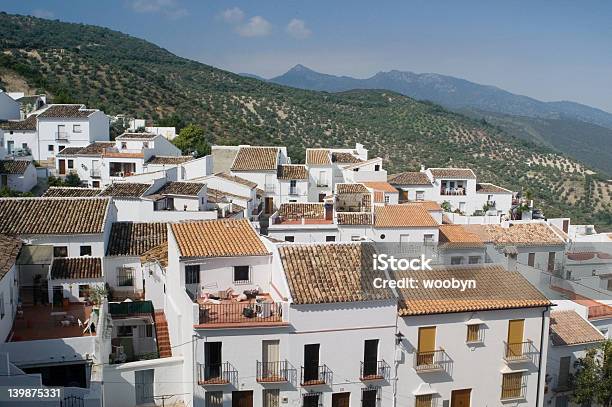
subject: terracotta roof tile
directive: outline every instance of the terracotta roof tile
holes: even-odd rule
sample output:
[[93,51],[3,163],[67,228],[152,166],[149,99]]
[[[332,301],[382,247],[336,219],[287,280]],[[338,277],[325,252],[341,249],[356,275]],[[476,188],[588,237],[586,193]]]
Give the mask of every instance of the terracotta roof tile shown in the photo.
[[398,190],[389,183],[387,182],[382,181],[380,182],[363,182],[364,185],[375,190],[376,191],[380,191],[390,193],[398,193]]
[[99,195],[102,189],[96,189],[81,187],[49,187],[42,197],[59,197],[57,198],[66,197],[94,197]]
[[382,160],[379,158],[374,158],[364,161],[362,160],[356,163],[351,164],[345,167],[346,170],[359,168],[366,165],[378,163],[379,161],[382,165]]
[[77,258],[55,258],[51,265],[51,279],[58,280],[68,280],[97,279],[102,277],[102,273],[101,258],[89,257],[79,257]]
[[287,219],[325,219],[325,205],[322,203],[284,203],[280,205],[279,211],[279,215]]
[[0,160],[0,174],[9,174],[20,175],[25,173],[27,169],[31,162],[24,160]]
[[431,185],[431,182],[426,174],[421,172],[402,172],[404,173],[395,174],[388,177],[388,182],[392,184],[399,185]]
[[27,118],[23,120],[15,121],[8,121],[0,122],[0,128],[9,131],[36,131],[37,125],[36,115],[32,115]]
[[100,193],[100,196],[111,196],[117,198],[138,198],[144,195],[145,193],[151,186],[150,184],[138,183],[120,182],[116,182],[111,184],[105,189]]
[[391,205],[379,206],[375,208],[375,214],[374,227],[379,228],[418,227],[437,227],[439,226],[438,222],[434,219],[424,207],[416,205],[409,205],[399,204],[397,205]]
[[223,220],[212,220],[172,224],[172,230],[177,242],[181,257],[222,257],[245,256],[255,256],[268,255],[269,252],[247,219],[225,219]]
[[371,192],[365,187],[365,185],[361,183],[340,183],[336,185],[336,194],[350,194],[367,193]]
[[92,109],[86,109],[84,105],[80,104],[52,104],[44,111],[37,116],[40,118],[84,118],[88,117],[98,110]]
[[144,253],[140,257],[142,263],[153,263],[157,262],[164,268],[168,266],[168,246],[167,242],[166,242],[152,248]]
[[215,174],[214,175],[223,179],[237,183],[242,185],[247,186],[252,189],[257,187],[257,183],[253,182],[241,177],[235,176],[232,175],[224,172],[220,172]]
[[371,245],[352,243],[337,244],[287,245],[279,247],[279,252],[294,304],[315,304],[385,300],[394,298],[392,292],[386,289],[378,289],[373,286],[374,273],[371,259],[374,252]]
[[490,183],[478,183],[476,186],[476,192],[479,193],[489,193],[487,194],[496,193],[503,193],[510,194],[513,192],[509,190]]
[[147,159],[147,164],[156,165],[178,165],[195,159],[191,156],[152,156],[148,161]]
[[373,218],[371,213],[367,212],[337,212],[336,215],[338,225],[371,225]]
[[347,152],[332,152],[332,162],[340,164],[352,164],[359,163],[363,162],[363,160]]
[[[519,272],[507,271],[503,267],[495,265],[437,267],[430,271],[410,271],[393,273],[394,279],[413,278],[419,283],[419,289],[403,288],[398,290],[400,296],[399,315],[403,316],[481,311],[503,309],[540,307],[551,306],[551,302],[526,280]],[[463,291],[457,289],[431,288],[425,288],[422,283],[425,280],[448,280],[454,278],[460,280],[473,280],[477,283],[475,288],[467,288]]]
[[558,311],[552,311],[550,315],[550,332],[553,345],[558,346],[584,344],[605,341],[603,334],[573,310],[560,310]]
[[156,246],[167,242],[167,224],[159,222],[151,223],[115,222],[112,226],[109,241],[109,246],[107,250],[107,256],[139,256]]
[[107,149],[115,147],[115,142],[94,142],[83,148],[78,152],[78,155],[85,155],[100,156],[104,154]]
[[126,132],[116,137],[116,139],[123,140],[150,140],[155,138],[159,136],[158,135],[153,133],[148,133],[144,132],[140,133],[134,132]]
[[234,171],[277,171],[278,147],[250,147],[241,147],[234,160],[231,170]]
[[169,182],[162,186],[155,194],[160,195],[169,195],[192,196],[197,196],[200,191],[207,185],[203,183],[189,182],[180,182],[172,181],[174,182]]
[[21,240],[11,236],[4,235],[0,235],[0,281],[11,269],[15,263],[20,251],[22,244]]
[[480,237],[476,234],[467,229],[464,225],[441,225],[439,229],[439,243],[445,247],[450,248],[475,247],[484,247],[484,243]]
[[315,165],[331,165],[330,151],[327,149],[306,149],[306,164],[310,166]]
[[507,228],[502,227],[499,225],[467,225],[468,230],[479,235],[485,242],[490,242],[499,245],[530,246],[562,245],[565,243],[547,224],[541,223],[516,223]]
[[471,169],[463,168],[431,168],[429,169],[434,177],[440,179],[440,178],[461,179],[476,179],[476,175],[474,173]]
[[408,201],[403,203],[403,205],[416,205],[421,206],[427,210],[431,212],[439,212],[443,210],[440,204],[435,201],[428,200],[424,200],[422,201]]
[[301,180],[308,179],[308,171],[305,165],[294,165],[287,164],[283,165],[279,165],[277,171],[277,178],[284,180]]
[[83,149],[83,147],[67,147],[63,149],[56,155],[59,157],[72,156],[76,156],[80,154],[80,153]]
[[105,221],[110,201],[108,198],[6,198],[0,200],[0,233],[20,235],[84,234],[94,234],[103,233]]

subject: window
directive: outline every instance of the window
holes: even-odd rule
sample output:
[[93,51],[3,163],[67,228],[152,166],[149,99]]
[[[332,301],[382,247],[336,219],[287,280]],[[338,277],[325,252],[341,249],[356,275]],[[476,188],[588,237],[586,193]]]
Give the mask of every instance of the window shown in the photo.
[[434,241],[434,235],[432,234],[424,234],[424,243],[433,243]]
[[415,407],[430,407],[434,404],[432,404],[433,399],[433,395],[429,394],[425,395],[420,395],[416,396],[415,401]]
[[4,297],[4,293],[0,294],[0,319],[3,319],[5,315],[5,310]]
[[484,332],[482,328],[482,324],[469,324],[471,325],[467,325],[467,335],[466,342],[469,343],[482,343],[483,341],[483,334]]
[[120,267],[118,268],[117,279],[117,286],[121,287],[126,286],[133,286],[133,280],[134,270],[133,268],[125,267]]
[[127,142],[121,142],[121,149],[127,149]]
[[469,256],[468,261],[469,264],[479,264],[481,261],[481,257],[479,256]]
[[143,148],[149,148],[149,143],[147,142],[143,142]]
[[118,326],[117,329],[117,337],[132,337],[133,335],[133,327],[129,325],[124,325],[126,326]]
[[185,268],[185,284],[199,284],[200,282],[200,265],[186,265]]
[[223,405],[223,392],[221,391],[206,391],[205,396],[205,407],[222,407]]
[[322,394],[320,393],[310,392],[312,393],[305,393],[303,396],[303,407],[318,407],[322,406],[321,399]]
[[54,146],[52,145],[48,145],[48,150],[49,152],[53,152],[54,150]]
[[73,169],[74,167],[74,160],[69,160],[71,159],[67,160],[67,165],[68,169]]
[[380,171],[380,165],[376,164],[374,167],[374,171]]
[[234,282],[237,283],[246,283],[250,282],[250,267],[248,266],[234,266]]
[[88,245],[84,246],[80,246],[80,256],[91,256],[92,254],[92,247]]
[[424,199],[425,192],[423,191],[416,191],[416,200],[419,201],[423,201]]
[[388,195],[384,195],[384,203],[387,203],[387,205],[390,201],[390,196]]
[[351,236],[351,241],[358,241],[360,240],[360,236],[356,235],[352,235],[354,236]]
[[294,236],[286,236],[285,235],[284,240],[287,242],[294,242]]
[[67,246],[55,246],[53,249],[53,256],[56,257],[68,257],[68,251]]
[[60,152],[64,150],[65,148],[65,146],[61,145],[59,146],[58,147],[58,152]]
[[279,407],[279,389],[264,389],[262,394],[263,406],[264,407]]
[[451,265],[459,265],[463,263],[463,257],[459,256],[452,256],[451,259]]
[[22,143],[22,149],[27,150],[29,148],[27,143]]
[[326,242],[335,242],[336,238],[335,236],[326,236]]
[[535,263],[535,253],[529,253],[528,256],[528,266],[533,267],[534,267]]
[[90,286],[88,285],[80,285],[78,286],[79,292],[79,297],[81,298],[85,298],[89,296]]
[[380,387],[368,387],[362,389],[362,407],[377,407],[380,403]]
[[524,387],[523,382],[523,372],[518,372],[516,373],[511,373],[503,374],[502,385],[502,389],[501,400],[511,399],[515,399],[523,397],[523,391]]
[[81,131],[81,125],[79,124],[73,124],[73,132],[76,133],[80,133]]

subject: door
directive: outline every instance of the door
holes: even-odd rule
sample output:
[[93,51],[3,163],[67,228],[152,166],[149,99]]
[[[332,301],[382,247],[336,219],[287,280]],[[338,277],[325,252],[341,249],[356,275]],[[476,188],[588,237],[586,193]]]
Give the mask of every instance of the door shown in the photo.
[[507,356],[512,357],[523,356],[523,346],[524,322],[523,318],[518,320],[509,320],[507,341],[508,345],[507,352]]
[[148,369],[144,370],[135,371],[135,389],[136,405],[154,403],[154,369]]
[[555,259],[555,252],[549,252],[548,261],[548,266],[547,268],[548,272],[552,272],[554,271]]
[[418,347],[417,362],[417,366],[428,365],[432,365],[434,361],[435,342],[436,332],[436,327],[419,327]]
[[333,393],[332,396],[332,407],[349,407],[350,397],[350,393],[348,392],[345,392],[341,393]]
[[320,344],[308,344],[304,346],[304,365],[303,382],[315,381],[319,381],[319,356]]
[[253,391],[232,391],[232,407],[253,407]]
[[61,175],[65,175],[66,173],[66,163],[64,159],[60,159],[59,162],[59,174]]
[[566,233],[568,233],[569,229],[569,220],[565,220],[563,221],[562,230]]
[[557,388],[562,389],[567,388],[568,384],[571,357],[567,356],[568,357],[561,357],[560,359],[558,379]]
[[528,266],[533,267],[534,267],[535,261],[535,253],[529,253],[528,256]]
[[362,377],[377,376],[378,345],[378,339],[371,340],[365,340],[364,344],[364,348],[363,369]]
[[399,196],[398,198],[400,203],[408,200],[408,191],[401,189],[399,191]]
[[221,377],[222,355],[222,342],[205,342],[205,375],[204,379],[208,380]]
[[273,197],[265,197],[265,213],[269,215],[273,213]]
[[325,219],[329,221],[332,221],[333,219],[333,205],[331,204],[325,204]]
[[325,193],[319,193],[318,198],[318,202],[324,202],[324,199],[326,195]]
[[8,186],[8,175],[4,174],[0,176],[0,187],[3,187]]
[[471,389],[464,389],[462,390],[453,390],[451,394],[451,407],[470,407],[471,397]]
[[14,141],[7,141],[7,150],[8,154],[12,154],[14,151]]
[[263,377],[281,377],[279,358],[280,358],[279,351],[280,343],[279,345],[279,340],[263,340],[262,343],[262,359],[263,363],[262,370]]

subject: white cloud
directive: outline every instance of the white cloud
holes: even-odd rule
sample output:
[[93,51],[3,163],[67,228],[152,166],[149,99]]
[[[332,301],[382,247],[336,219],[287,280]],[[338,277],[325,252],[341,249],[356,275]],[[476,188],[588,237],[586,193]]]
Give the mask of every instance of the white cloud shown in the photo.
[[272,26],[266,19],[260,16],[251,17],[247,23],[239,26],[236,29],[239,35],[245,37],[259,37],[266,36],[271,33]]
[[295,38],[300,39],[304,39],[309,37],[312,33],[310,29],[306,27],[305,21],[298,19],[293,18],[288,24],[286,28],[287,33]]
[[224,20],[226,22],[232,24],[236,24],[241,22],[244,20],[245,16],[244,12],[239,8],[238,7],[234,7],[225,10],[220,13],[220,18]]
[[35,9],[32,11],[32,15],[39,18],[50,19],[51,19],[55,16],[54,12],[48,10],[42,9]]
[[160,13],[171,19],[176,19],[187,16],[189,13],[186,8],[181,7],[177,0],[131,0],[129,4],[134,11],[140,13]]

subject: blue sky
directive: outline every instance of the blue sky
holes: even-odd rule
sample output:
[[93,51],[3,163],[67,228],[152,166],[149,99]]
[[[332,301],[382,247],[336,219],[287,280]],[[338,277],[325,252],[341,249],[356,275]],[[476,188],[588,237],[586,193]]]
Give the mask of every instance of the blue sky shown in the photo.
[[448,74],[544,100],[571,100],[591,105],[612,112],[612,1],[544,1],[400,0],[396,1],[328,0],[262,0],[240,1],[218,0],[165,0],[43,1],[3,0],[0,9],[9,13],[31,14],[47,18],[101,25],[147,39],[179,55],[236,72],[247,72],[269,77],[280,74],[298,62],[321,72],[366,77],[379,71],[394,69]]

